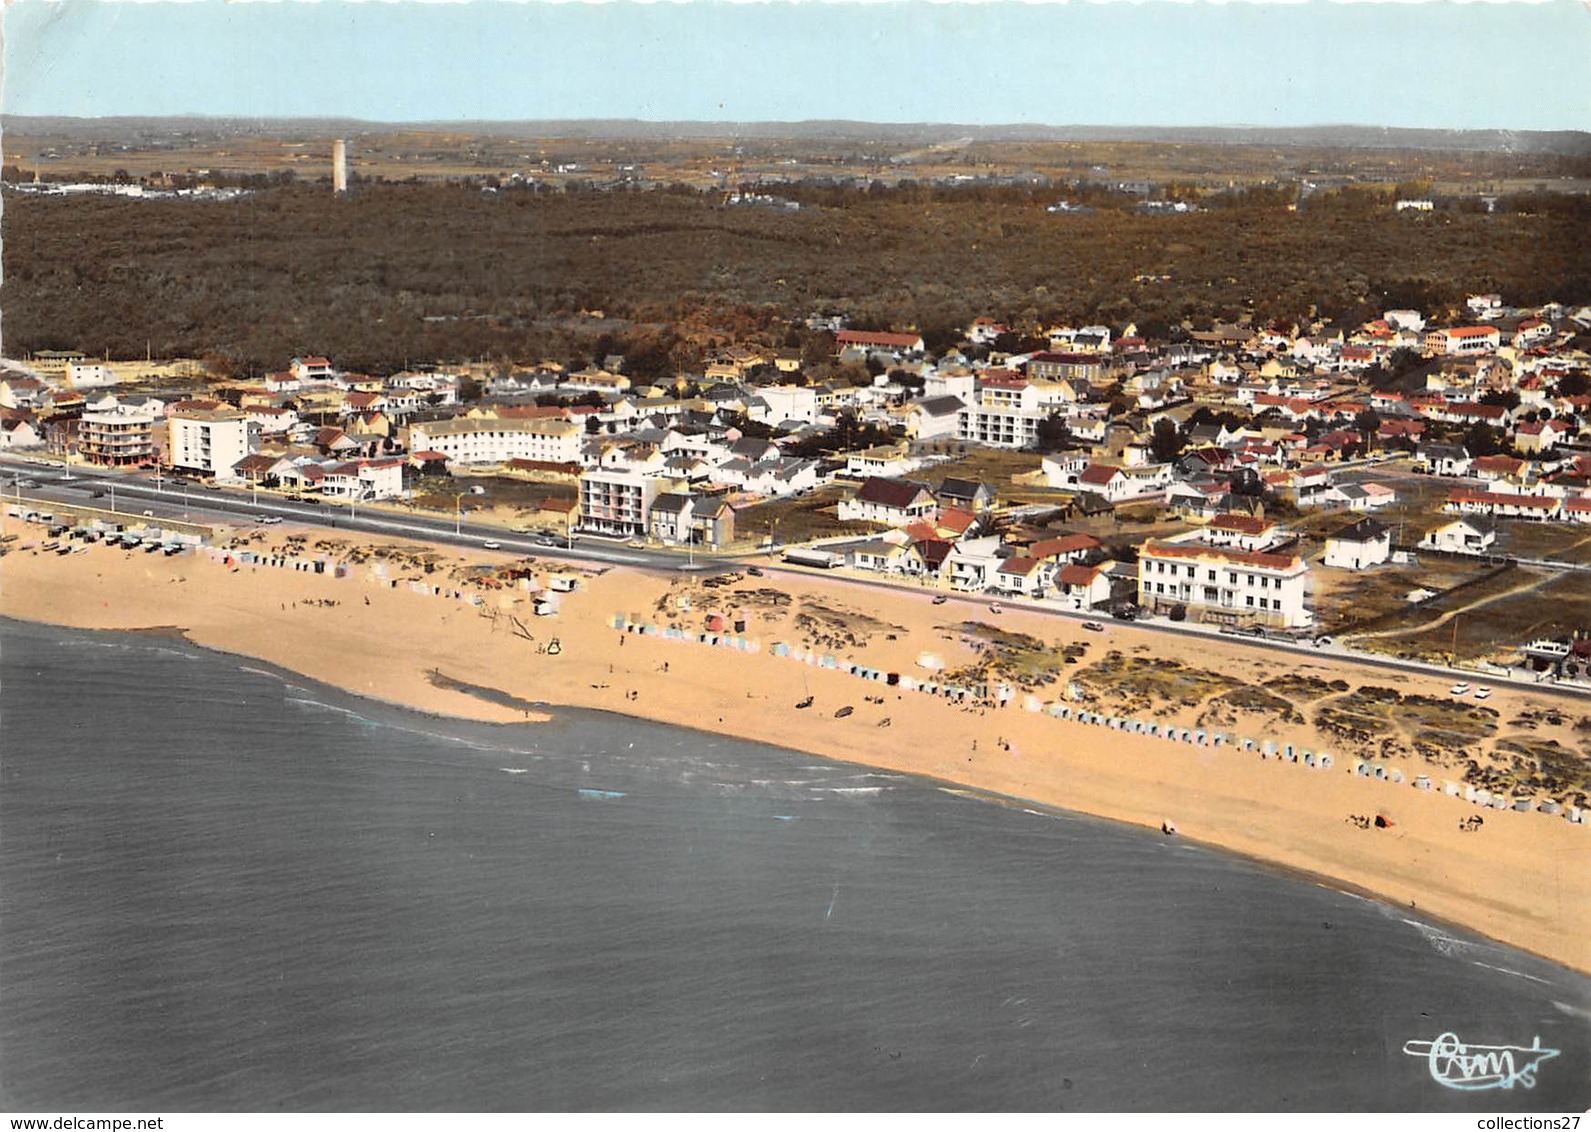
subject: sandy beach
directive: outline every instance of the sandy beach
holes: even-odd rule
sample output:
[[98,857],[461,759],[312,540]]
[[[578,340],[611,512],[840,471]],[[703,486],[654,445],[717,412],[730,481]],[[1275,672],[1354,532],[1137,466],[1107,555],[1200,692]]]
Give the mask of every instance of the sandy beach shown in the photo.
[[[513,557],[384,540],[379,547],[281,527],[246,544],[263,559],[323,560],[326,572],[192,552],[173,557],[97,546],[65,557],[29,548],[43,537],[29,529],[0,562],[0,615],[82,628],[179,630],[198,645],[267,661],[352,692],[440,714],[528,727],[544,718],[534,704],[592,707],[763,741],[821,756],[931,777],[945,784],[1160,829],[1320,877],[1591,973],[1591,828],[1542,813],[1484,809],[1442,792],[1443,781],[1462,782],[1469,760],[1502,760],[1510,750],[1564,750],[1585,758],[1587,703],[1500,687],[1484,709],[1447,710],[1445,681],[1391,674],[1324,657],[1293,660],[1220,638],[1196,646],[1117,622],[1090,633],[1074,622],[958,598],[936,605],[931,594],[860,587],[836,579],[777,570],[710,584],[700,576],[521,565],[525,577],[507,577]],[[963,703],[773,654],[776,643],[914,679],[1010,686],[1009,704]],[[1024,708],[1065,702],[1081,709],[1221,732],[1229,742],[1200,746],[1079,723]],[[701,634],[710,614],[725,616],[729,634],[741,610],[754,651],[649,636],[615,626],[639,622]],[[1243,750],[1238,735],[1335,755],[1329,770]],[[554,617],[535,617],[529,599],[553,572],[579,576]],[[1402,783],[1356,774],[1357,758],[1371,756]],[[1434,789],[1414,789],[1416,776],[1429,775]]]

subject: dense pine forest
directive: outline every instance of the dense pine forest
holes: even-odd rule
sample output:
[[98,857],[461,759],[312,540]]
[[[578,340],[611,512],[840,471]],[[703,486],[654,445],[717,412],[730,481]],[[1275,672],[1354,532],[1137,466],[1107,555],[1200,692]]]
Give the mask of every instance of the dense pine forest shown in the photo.
[[682,362],[715,340],[757,337],[785,344],[790,321],[816,309],[845,311],[856,325],[916,327],[933,346],[982,313],[1027,326],[1054,320],[1128,322],[1152,336],[1218,319],[1322,316],[1353,324],[1388,307],[1412,306],[1440,315],[1474,291],[1497,291],[1513,304],[1591,301],[1591,199],[1540,194],[1504,198],[1493,213],[1474,208],[1396,214],[1386,198],[1351,187],[1297,201],[1292,194],[1260,191],[1207,200],[1191,214],[1147,215],[1109,199],[1087,214],[1046,213],[1056,194],[1022,189],[812,188],[793,193],[801,208],[731,206],[718,194],[682,189],[540,192],[457,183],[363,184],[341,199],[321,185],[280,185],[230,201],[8,195],[3,213],[5,352],[72,347],[113,357],[199,355],[241,375],[280,367],[295,353],[328,353],[346,367],[380,372],[435,358],[575,359],[588,349],[599,325],[619,346],[669,350]]

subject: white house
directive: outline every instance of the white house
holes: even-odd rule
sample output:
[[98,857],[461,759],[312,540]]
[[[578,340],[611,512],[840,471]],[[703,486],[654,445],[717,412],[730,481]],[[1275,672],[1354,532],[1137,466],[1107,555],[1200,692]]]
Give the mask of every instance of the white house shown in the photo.
[[1497,524],[1492,518],[1476,515],[1467,515],[1430,531],[1418,546],[1423,548],[1465,554],[1483,554],[1495,543],[1497,535]]
[[913,482],[894,480],[874,477],[865,481],[853,498],[841,501],[837,509],[838,518],[842,521],[858,520],[885,523],[892,526],[904,526],[915,520],[932,514],[937,506],[934,496],[925,485]]
[[759,388],[756,395],[768,406],[762,416],[752,418],[775,424],[783,421],[792,420],[808,423],[815,422],[819,413],[815,389],[805,386],[776,385]]
[[1060,598],[1071,608],[1078,610],[1088,610],[1105,605],[1110,599],[1111,587],[1108,575],[1102,568],[1077,564],[1069,564],[1062,567],[1056,576],[1056,587]]
[[1326,566],[1343,569],[1358,570],[1386,563],[1390,560],[1392,552],[1392,533],[1390,528],[1368,517],[1326,538],[1326,549],[1323,561]]
[[321,484],[322,495],[365,501],[400,498],[404,495],[403,475],[407,460],[401,457],[356,460],[328,466]]
[[953,437],[957,434],[960,415],[965,408],[965,403],[958,397],[950,395],[921,398],[908,404],[905,410],[906,430],[909,437],[921,441],[937,440]]

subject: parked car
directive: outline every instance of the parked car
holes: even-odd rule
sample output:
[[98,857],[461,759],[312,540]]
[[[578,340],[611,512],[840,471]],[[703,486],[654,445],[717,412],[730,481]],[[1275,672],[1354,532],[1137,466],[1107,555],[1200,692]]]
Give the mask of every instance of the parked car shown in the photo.
[[1326,647],[1333,644],[1333,638],[1328,635],[1322,635],[1315,638],[1313,642],[1315,647]]
[[1450,694],[1456,696],[1460,696],[1468,694],[1472,688],[1466,683],[1459,683],[1452,686],[1450,690]]
[[488,540],[482,543],[483,548],[489,550],[497,550],[501,549],[500,541]]
[[939,605],[947,603],[948,597],[943,594],[935,596],[932,600],[932,604]]
[[1483,700],[1489,698],[1492,694],[1492,688],[1483,686],[1475,689],[1473,694],[1474,698]]
[[1087,621],[1083,623],[1082,628],[1089,631],[1102,632],[1105,630],[1105,625],[1098,621]]
[[746,571],[749,576],[759,577],[763,576],[763,572],[761,568],[756,566],[749,566]]

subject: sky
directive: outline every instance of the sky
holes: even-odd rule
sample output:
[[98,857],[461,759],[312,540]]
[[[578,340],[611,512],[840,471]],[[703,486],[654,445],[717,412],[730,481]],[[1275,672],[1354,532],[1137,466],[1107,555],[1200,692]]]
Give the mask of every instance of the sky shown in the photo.
[[657,121],[856,121],[1115,126],[1290,126],[1340,124],[1434,128],[1591,129],[1591,4],[1578,1],[1378,3],[1157,0],[1102,2],[724,2],[594,3],[518,0],[424,3],[413,0],[12,0],[4,5],[4,70],[0,110],[16,115],[326,117],[403,121],[617,118]]

